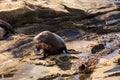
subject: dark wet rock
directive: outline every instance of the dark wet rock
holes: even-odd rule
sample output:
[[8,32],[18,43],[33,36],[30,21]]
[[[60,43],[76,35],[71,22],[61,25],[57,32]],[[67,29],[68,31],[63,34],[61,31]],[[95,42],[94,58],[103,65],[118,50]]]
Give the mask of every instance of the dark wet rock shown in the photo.
[[95,55],[95,53],[100,51],[106,47],[102,44],[97,44],[99,45],[94,46],[91,51],[93,55],[94,53]]
[[91,32],[94,32],[98,34],[103,34],[113,32],[119,32],[120,30],[119,23],[119,19],[120,15],[119,17],[120,12],[116,10],[117,11],[111,11],[101,15],[99,15],[90,19],[86,19],[81,21],[82,24],[83,22],[84,27],[82,28]]
[[[4,53],[8,52],[12,55],[14,56],[12,57],[22,57],[24,54],[24,56],[28,53],[30,48],[33,49],[34,43],[32,42],[32,38],[28,38],[24,36],[17,36],[19,35],[15,36],[18,38],[13,38],[13,40],[6,41],[7,42],[6,45],[2,45],[4,42],[4,41],[2,42],[1,40],[0,45],[1,43],[0,47],[1,46],[0,53]],[[13,37],[15,37],[14,35]],[[18,41],[18,39],[19,39],[19,40]],[[12,42],[12,43],[11,44],[11,42]],[[5,46],[6,46],[6,47],[5,48]]]
[[81,38],[81,37],[85,32],[79,29],[75,28],[70,28],[72,29],[68,29],[62,30],[57,32],[58,34],[59,35],[65,39],[65,41],[71,41],[76,40],[80,38]]
[[56,62],[56,63],[59,67],[60,69],[65,70],[70,70],[71,66],[71,62],[69,56],[62,56],[64,57],[60,57]]
[[118,76],[120,76],[120,72],[116,73],[113,74],[107,76],[109,77]]
[[120,66],[117,66],[113,68],[104,72],[105,73],[114,72],[115,71],[119,71],[120,70]]
[[28,24],[23,27],[19,28],[16,29],[17,32],[29,35],[31,34],[31,35],[40,33],[42,31],[47,30],[51,30],[52,32],[52,28],[55,28],[55,26],[44,25],[36,24]]

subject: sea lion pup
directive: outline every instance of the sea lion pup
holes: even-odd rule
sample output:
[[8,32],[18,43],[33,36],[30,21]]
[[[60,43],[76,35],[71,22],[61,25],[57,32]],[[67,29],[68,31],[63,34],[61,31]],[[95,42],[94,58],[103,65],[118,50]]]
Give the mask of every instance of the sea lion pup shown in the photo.
[[[1,27],[1,31],[3,31],[1,32],[2,34],[0,35],[1,37],[0,40],[2,37],[8,37],[9,36],[9,34],[16,34],[17,32],[16,33],[12,26],[7,22],[6,21],[0,19],[0,27]],[[5,34],[3,35],[4,32]],[[2,28],[4,28],[2,29]],[[4,30],[3,30],[4,29]]]
[[43,56],[40,58],[44,58],[42,59],[46,58],[46,56],[55,54],[65,52],[63,53],[68,53],[64,40],[58,35],[49,31],[44,31],[38,34],[38,35],[33,38],[35,39],[33,39],[35,43],[35,51],[34,49],[35,54],[39,54],[40,49],[44,50],[43,51]]

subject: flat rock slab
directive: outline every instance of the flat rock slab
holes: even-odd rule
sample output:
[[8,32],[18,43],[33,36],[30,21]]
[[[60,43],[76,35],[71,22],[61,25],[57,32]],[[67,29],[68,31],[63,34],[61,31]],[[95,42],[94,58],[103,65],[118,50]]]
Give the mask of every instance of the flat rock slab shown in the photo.
[[90,53],[92,48],[99,43],[96,41],[82,41],[78,40],[76,41],[67,42],[67,44],[66,44],[69,50],[70,49],[75,49],[77,51],[83,52]]

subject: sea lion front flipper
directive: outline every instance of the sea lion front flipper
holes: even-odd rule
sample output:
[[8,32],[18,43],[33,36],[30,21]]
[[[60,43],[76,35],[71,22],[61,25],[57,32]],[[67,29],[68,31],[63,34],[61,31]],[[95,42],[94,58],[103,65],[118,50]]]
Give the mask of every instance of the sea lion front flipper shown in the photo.
[[48,53],[44,53],[40,55],[39,58],[40,59],[42,60],[46,59],[47,54],[46,56],[46,54]]

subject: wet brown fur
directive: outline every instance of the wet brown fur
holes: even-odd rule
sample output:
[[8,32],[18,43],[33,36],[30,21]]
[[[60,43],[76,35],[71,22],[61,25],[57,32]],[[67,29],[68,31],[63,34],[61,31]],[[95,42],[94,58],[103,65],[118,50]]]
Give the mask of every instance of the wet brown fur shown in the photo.
[[46,55],[48,55],[59,54],[63,52],[64,50],[67,54],[68,53],[67,50],[66,46],[63,39],[59,36],[56,34],[49,31],[44,31],[42,32],[35,37],[34,38],[35,44],[36,42],[35,49],[38,53],[39,52],[41,48],[43,51],[44,56],[43,56],[45,59]]

